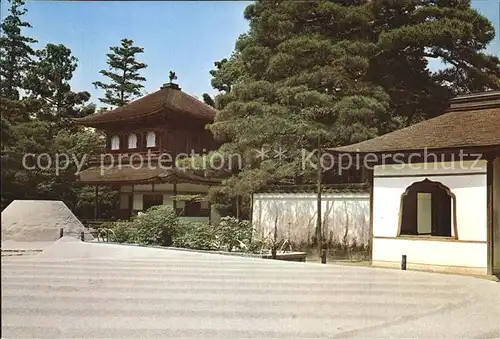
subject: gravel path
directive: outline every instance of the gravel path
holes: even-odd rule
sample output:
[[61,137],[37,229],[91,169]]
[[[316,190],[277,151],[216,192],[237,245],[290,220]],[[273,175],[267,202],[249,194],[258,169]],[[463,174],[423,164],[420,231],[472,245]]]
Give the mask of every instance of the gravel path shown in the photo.
[[469,277],[370,268],[298,263],[104,244],[91,244],[61,240],[39,255],[27,257],[9,257],[2,260],[2,338],[284,338],[373,338],[378,337],[411,338],[500,338],[500,283]]

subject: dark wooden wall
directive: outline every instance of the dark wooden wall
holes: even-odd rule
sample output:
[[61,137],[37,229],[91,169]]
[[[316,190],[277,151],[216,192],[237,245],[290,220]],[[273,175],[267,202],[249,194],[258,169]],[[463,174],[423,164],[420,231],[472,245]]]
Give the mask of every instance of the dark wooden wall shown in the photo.
[[[206,152],[217,149],[219,145],[214,139],[210,131],[206,129],[206,125],[210,123],[210,121],[195,119],[188,116],[182,117],[177,113],[170,116],[166,115],[159,115],[145,118],[140,120],[117,122],[100,127],[105,131],[107,138],[107,151],[111,153],[123,153],[146,152],[149,150],[157,152],[168,153],[174,156],[180,153],[186,153],[190,154],[192,150],[196,153]],[[156,147],[146,147],[146,134],[153,130],[156,134]],[[137,149],[128,149],[128,136],[132,133],[136,133],[138,140]],[[120,150],[111,150],[111,138],[117,134],[120,138]]]

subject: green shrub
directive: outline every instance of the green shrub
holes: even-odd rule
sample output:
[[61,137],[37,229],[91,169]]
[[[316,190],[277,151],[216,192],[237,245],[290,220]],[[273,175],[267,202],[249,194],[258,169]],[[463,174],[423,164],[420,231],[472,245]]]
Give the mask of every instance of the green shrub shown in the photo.
[[175,247],[184,248],[204,250],[215,250],[219,249],[219,245],[217,239],[216,229],[211,225],[206,222],[201,222],[183,221],[181,224],[180,231],[177,237],[174,238],[173,244]]
[[136,230],[135,239],[137,243],[144,245],[150,245],[171,246],[174,238],[180,233],[180,225],[178,217],[172,208],[166,205],[161,205],[159,206],[154,206],[149,209],[142,215],[134,220],[133,226]]
[[270,251],[272,246],[272,242],[269,239],[262,236],[257,235],[256,237],[255,233],[252,237],[251,241],[248,246],[247,250],[252,253],[265,253]]
[[233,217],[223,217],[220,222],[216,229],[219,239],[221,247],[226,250],[230,252],[236,247],[242,247],[247,250],[251,242],[253,229],[251,223],[245,220],[239,220]]
[[111,237],[112,240],[119,243],[127,243],[134,242],[135,236],[135,230],[132,222],[121,221],[117,221],[110,225]]

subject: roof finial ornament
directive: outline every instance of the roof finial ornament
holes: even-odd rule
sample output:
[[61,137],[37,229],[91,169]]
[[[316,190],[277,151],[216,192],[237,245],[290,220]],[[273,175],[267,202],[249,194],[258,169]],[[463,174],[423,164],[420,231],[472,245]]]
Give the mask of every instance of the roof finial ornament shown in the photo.
[[173,89],[180,90],[180,89],[179,85],[173,82],[173,81],[177,79],[176,73],[172,71],[169,71],[169,83],[165,83],[161,88],[162,89],[169,88]]
[[169,77],[171,85],[173,82],[173,80],[177,80],[177,77],[175,72],[171,71],[169,71]]

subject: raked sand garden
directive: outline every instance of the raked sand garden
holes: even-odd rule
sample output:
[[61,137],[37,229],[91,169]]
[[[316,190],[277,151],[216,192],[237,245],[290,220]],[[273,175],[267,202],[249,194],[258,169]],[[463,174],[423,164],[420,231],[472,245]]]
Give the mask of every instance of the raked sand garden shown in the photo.
[[2,338],[269,338],[348,338],[401,337],[424,338],[498,338],[500,334],[500,286],[495,282],[471,277],[358,267],[298,263],[113,244],[82,242],[72,237],[64,237],[43,248],[43,252],[30,255],[2,258]]

